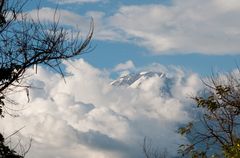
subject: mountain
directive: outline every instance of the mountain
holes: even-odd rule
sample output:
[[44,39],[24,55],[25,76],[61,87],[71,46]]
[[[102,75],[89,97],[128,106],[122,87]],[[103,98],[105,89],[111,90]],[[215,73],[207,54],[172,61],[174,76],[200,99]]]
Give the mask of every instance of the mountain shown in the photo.
[[157,81],[162,80],[160,81],[164,83],[160,85],[155,83],[156,82],[151,82],[151,84],[155,84],[152,86],[161,86],[159,87],[161,94],[162,95],[167,96],[171,96],[171,86],[173,82],[174,81],[170,78],[167,78],[165,74],[160,72],[148,71],[143,71],[145,72],[132,73],[126,74],[128,75],[123,75],[111,82],[111,85],[119,87],[124,87],[137,88],[141,88],[142,85],[147,82],[150,82],[151,79],[156,79]]

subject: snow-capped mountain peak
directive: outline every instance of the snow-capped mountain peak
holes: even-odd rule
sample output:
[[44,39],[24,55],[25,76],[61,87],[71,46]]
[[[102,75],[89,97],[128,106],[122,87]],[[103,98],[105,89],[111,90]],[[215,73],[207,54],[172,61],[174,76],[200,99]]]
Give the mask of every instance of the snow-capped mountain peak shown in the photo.
[[166,76],[164,73],[151,71],[145,71],[137,73],[132,73],[126,74],[111,82],[111,85],[118,87],[123,87],[134,88],[139,88],[145,91],[147,91],[150,89],[156,89],[156,91],[159,95],[164,96],[168,96],[168,97],[172,96],[171,92],[171,88],[173,81],[171,78],[166,77]]
[[124,86],[135,87],[135,88],[139,86],[142,82],[150,78],[155,77],[164,78],[165,75],[163,73],[159,72],[148,71],[145,71],[137,73],[132,73],[122,76],[121,77],[117,79],[112,82],[111,81],[111,85],[118,86]]

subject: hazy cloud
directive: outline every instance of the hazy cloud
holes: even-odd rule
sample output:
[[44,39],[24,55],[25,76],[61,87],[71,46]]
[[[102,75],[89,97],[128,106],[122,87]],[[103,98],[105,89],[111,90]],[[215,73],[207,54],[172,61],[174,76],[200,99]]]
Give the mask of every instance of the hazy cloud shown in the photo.
[[76,28],[82,26],[83,28],[88,27],[89,27],[89,23],[90,19],[88,16],[88,18],[77,14],[67,10],[61,9],[55,10],[57,9],[52,8],[44,7],[37,10],[33,10],[29,12],[28,11],[28,16],[36,20],[44,21],[57,22],[59,21],[61,24],[66,25],[72,26]]
[[94,3],[104,1],[106,0],[50,0],[50,1],[61,4],[67,4],[76,3],[80,4],[85,3]]
[[[231,0],[227,1],[221,0],[204,0],[200,1],[196,0],[187,0],[183,1],[177,0],[173,0],[170,5],[159,4],[137,5],[122,6],[110,16],[106,16],[104,12],[89,11],[83,16],[76,15],[68,11],[61,10],[64,24],[74,25],[79,24],[82,30],[86,31],[89,26],[85,18],[93,17],[96,25],[95,39],[102,40],[108,40],[125,42],[129,42],[146,48],[155,54],[192,53],[214,54],[218,55],[223,54],[237,54],[240,52],[239,37],[240,33],[239,29],[240,23],[237,19],[240,15],[240,2],[237,0]],[[48,18],[50,14],[49,9],[43,8],[41,14]]]
[[71,29],[76,33],[80,32],[83,37],[89,32],[91,20],[93,19],[94,21],[94,39],[100,40],[121,41],[127,41],[127,39],[124,39],[122,34],[121,34],[110,25],[108,25],[108,18],[106,17],[104,12],[92,11],[87,12],[85,15],[80,15],[71,11],[62,9],[55,10],[57,9],[47,7],[43,7],[38,10],[33,10],[29,12],[28,13],[29,18],[31,18],[35,20],[39,20],[45,22],[58,22],[62,25],[64,25],[68,27],[65,29]]
[[227,1],[219,0],[205,0],[201,1],[195,0],[189,0],[183,1],[177,0],[173,0],[172,4],[168,6],[161,5],[123,6],[118,11],[111,19],[113,26],[122,30],[133,38],[136,38],[136,44],[143,46],[153,51],[157,54],[180,53],[188,53],[197,52],[207,54],[232,54],[240,52],[240,47],[238,43],[240,42],[239,31],[240,22],[236,21],[240,14],[240,2],[236,0]]
[[[239,32],[240,23],[237,19],[240,15],[240,2],[236,0],[231,0],[227,1],[221,0],[205,0],[201,1],[195,0],[187,0],[183,1],[177,0],[173,0],[171,5],[155,4],[122,6],[110,16],[103,12],[95,11],[88,11],[83,15],[79,15],[70,11],[64,10],[58,10],[60,16],[61,14],[60,22],[66,25],[70,25],[83,32],[88,32],[90,17],[93,17],[95,25],[95,29],[94,38],[100,40],[107,40],[132,43],[148,49],[153,53],[158,54],[172,54],[181,53],[185,54],[190,53],[214,54],[218,55],[225,54],[238,54],[240,51],[240,44]],[[39,11],[40,19],[51,20],[55,11],[54,9],[48,8],[41,8]],[[31,15],[36,15],[36,11],[31,11]],[[68,2],[77,2],[75,1],[65,1]]]

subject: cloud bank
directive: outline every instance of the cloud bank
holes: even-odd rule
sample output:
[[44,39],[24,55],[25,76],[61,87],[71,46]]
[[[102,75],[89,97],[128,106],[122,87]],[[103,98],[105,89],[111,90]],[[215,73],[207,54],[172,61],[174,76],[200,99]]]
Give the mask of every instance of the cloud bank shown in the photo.
[[[190,119],[187,110],[190,106],[188,95],[194,95],[200,87],[200,82],[198,76],[193,73],[187,73],[178,68],[165,68],[161,66],[154,65],[155,69],[166,74],[168,79],[153,77],[144,81],[141,86],[137,88],[123,87],[117,87],[110,84],[112,80],[105,71],[94,68],[83,60],[81,59],[65,63],[67,75],[65,79],[66,83],[59,75],[49,71],[45,68],[39,67],[38,72],[26,81],[34,87],[29,91],[30,102],[27,104],[27,97],[25,92],[14,93],[11,97],[19,103],[18,107],[25,109],[16,112],[21,116],[14,118],[8,116],[0,120],[0,131],[7,135],[25,126],[18,134],[21,139],[26,143],[30,136],[33,140],[31,149],[26,158],[51,158],[55,157],[62,158],[77,158],[81,157],[94,158],[109,158],[113,157],[120,158],[139,158],[143,157],[142,150],[143,138],[146,137],[153,140],[152,144],[162,150],[167,149],[171,156],[176,154],[178,145],[187,140],[176,133],[176,128],[180,123],[184,123]],[[167,83],[169,92],[173,95],[169,96],[162,95],[161,89],[165,87]],[[154,70],[151,66],[144,70]],[[34,70],[29,70],[29,73],[34,73]]]

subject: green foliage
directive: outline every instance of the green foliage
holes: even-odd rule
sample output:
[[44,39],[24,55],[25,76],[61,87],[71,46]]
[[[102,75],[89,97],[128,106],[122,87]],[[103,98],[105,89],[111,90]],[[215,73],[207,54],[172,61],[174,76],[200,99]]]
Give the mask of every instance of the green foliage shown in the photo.
[[187,133],[191,132],[192,126],[193,128],[193,124],[194,123],[190,122],[184,127],[180,127],[178,130],[178,134],[179,133],[182,135],[189,134]]
[[225,145],[223,148],[224,156],[227,158],[240,158],[240,139],[237,139],[233,142],[236,142],[232,145]]
[[229,74],[225,80],[221,80],[218,78],[212,78],[211,83],[206,85],[205,93],[201,96],[197,96],[192,98],[195,102],[198,109],[199,117],[199,121],[195,121],[195,125],[192,121],[183,127],[179,128],[178,132],[182,135],[186,135],[190,142],[190,144],[183,144],[179,146],[179,152],[184,156],[188,156],[194,158],[220,157],[231,158],[240,158],[240,89],[239,85],[240,85],[239,75],[237,76]]

